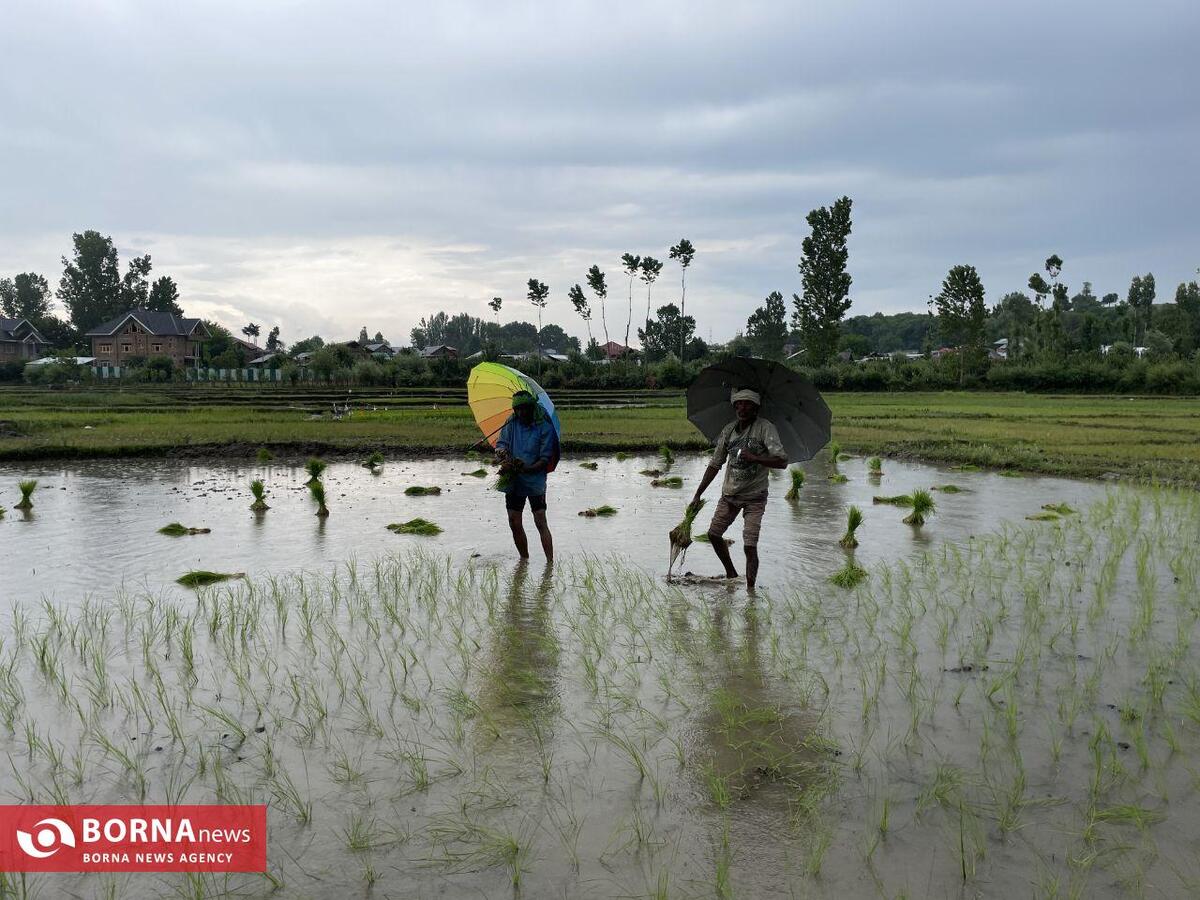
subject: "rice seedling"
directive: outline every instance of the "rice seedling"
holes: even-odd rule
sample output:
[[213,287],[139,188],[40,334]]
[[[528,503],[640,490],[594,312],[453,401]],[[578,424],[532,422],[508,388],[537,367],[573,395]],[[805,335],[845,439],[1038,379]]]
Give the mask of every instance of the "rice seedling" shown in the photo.
[[949,494],[954,494],[966,492],[969,492],[968,489],[952,484],[948,484],[944,485],[936,485],[930,488],[931,490]]
[[647,477],[656,478],[660,477],[664,474],[664,470],[656,468],[651,469],[644,469],[639,471],[639,474]]
[[840,460],[842,453],[842,449],[840,443],[834,439],[829,445],[829,457],[834,469],[836,470],[836,463]]
[[683,479],[678,476],[669,476],[662,478],[656,478],[651,481],[651,486],[656,487],[681,488],[683,484]]
[[404,492],[406,496],[434,496],[439,495],[442,491],[441,486],[426,486],[414,485],[406,488]]
[[925,490],[917,489],[912,494],[911,513],[902,520],[905,524],[920,526],[924,524],[927,517],[935,512],[935,503],[931,494]]
[[443,529],[436,524],[423,518],[418,517],[403,523],[395,523],[387,525],[387,529],[394,533],[432,536],[442,533]]
[[1003,470],[998,473],[1001,477],[1014,478],[1022,478],[1025,476],[1021,472],[1014,470]]
[[315,480],[308,483],[308,487],[313,500],[317,503],[318,507],[316,515],[323,518],[329,516],[329,511],[326,505],[326,494],[323,482],[319,480]]
[[1060,516],[1075,514],[1077,511],[1064,502],[1056,504],[1044,504],[1041,509],[1055,513]]
[[688,548],[692,542],[691,530],[696,517],[706,502],[703,498],[690,504],[686,507],[684,516],[680,523],[669,532],[671,550],[668,572],[669,574],[678,556]]
[[882,496],[878,495],[873,496],[872,501],[875,504],[886,504],[907,507],[913,506],[913,496],[905,494],[901,495]]
[[159,529],[157,533],[169,536],[180,536],[204,534],[210,533],[212,529],[199,527],[187,527],[177,522],[173,522]]
[[366,468],[373,470],[383,465],[385,459],[383,453],[377,450],[372,452],[363,462],[361,465]]
[[311,484],[319,479],[327,467],[327,463],[320,459],[315,457],[311,457],[306,462],[304,467],[309,476],[308,484]]
[[256,454],[256,458],[259,463],[267,463],[271,461],[275,458],[273,453],[267,447],[260,447]]
[[868,473],[873,476],[878,476],[882,475],[882,459],[876,455],[868,459]]
[[255,479],[250,482],[250,490],[254,499],[250,507],[250,509],[256,512],[261,512],[270,508],[265,501],[265,487],[264,482],[260,479]]
[[579,464],[581,468],[587,469],[593,471],[598,470],[598,463],[591,461],[583,462]]
[[601,506],[580,511],[578,515],[591,518],[596,517],[609,517],[617,514],[618,510],[613,506],[605,504]]
[[461,475],[465,476],[482,478],[487,476],[487,471],[483,468],[479,468],[470,472],[462,472]]
[[804,483],[805,479],[805,471],[797,466],[789,467],[789,473],[791,481],[791,485],[785,496],[785,500],[794,501],[798,499],[800,490]]
[[31,480],[22,480],[17,484],[21,493],[21,500],[13,507],[22,510],[28,510],[33,508],[31,497],[38,484],[37,480],[29,479]]
[[847,589],[852,589],[869,576],[868,572],[860,566],[859,567],[852,558],[847,561],[845,565],[829,579],[834,585]]
[[851,505],[848,510],[847,519],[847,528],[845,533],[839,541],[840,546],[846,549],[853,549],[858,547],[859,543],[855,535],[857,529],[861,526],[863,519],[863,515],[861,509],[855,505]]
[[2,506],[0,506],[0,519],[3,519],[5,515],[7,510]]
[[658,452],[665,468],[668,469],[674,464],[675,460],[674,454],[670,447],[666,445],[661,445]]
[[618,451],[615,455],[615,459],[618,461],[625,461],[631,458],[631,454],[627,452],[623,451]]
[[[711,538],[707,532],[703,532],[692,539],[697,543],[711,543]],[[722,537],[727,547],[732,545],[737,542],[733,539]]]
[[221,573],[204,570],[193,570],[179,577],[176,582],[185,587],[196,588],[210,585],[233,579],[245,578],[245,573]]
[[842,473],[836,472],[829,476],[829,480],[831,483],[842,484],[848,482],[848,477]]
[[1030,521],[1057,521],[1061,518],[1056,512],[1044,511],[1024,517]]

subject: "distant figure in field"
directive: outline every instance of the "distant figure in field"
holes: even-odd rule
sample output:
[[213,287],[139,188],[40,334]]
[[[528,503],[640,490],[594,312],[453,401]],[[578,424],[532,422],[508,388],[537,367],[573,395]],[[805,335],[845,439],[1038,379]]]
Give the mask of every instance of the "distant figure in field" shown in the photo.
[[787,467],[786,453],[776,428],[771,422],[758,416],[761,398],[756,391],[741,389],[733,392],[731,400],[737,417],[720,432],[712,457],[692,500],[697,502],[724,465],[728,464],[720,498],[708,530],[708,536],[714,551],[724,567],[727,579],[738,576],[723,536],[740,512],[743,516],[743,541],[746,558],[747,588],[755,588],[759,566],[757,546],[768,495],[769,481],[768,468],[782,469]]
[[545,555],[548,560],[553,558],[553,541],[546,517],[546,494],[547,472],[556,456],[556,434],[553,426],[531,393],[519,390],[512,397],[513,414],[501,429],[495,447],[502,475],[509,475],[510,483],[505,492],[508,518],[514,542],[521,558],[529,558],[528,542],[523,523],[523,510],[528,500]]

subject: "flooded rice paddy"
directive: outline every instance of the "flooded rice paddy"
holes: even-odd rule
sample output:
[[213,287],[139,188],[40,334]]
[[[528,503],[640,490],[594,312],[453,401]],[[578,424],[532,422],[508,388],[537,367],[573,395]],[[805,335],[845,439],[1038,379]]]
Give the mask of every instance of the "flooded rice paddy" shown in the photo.
[[[684,489],[649,488],[650,458],[563,461],[549,494],[560,560],[514,561],[499,498],[464,460],[385,463],[381,474],[338,463],[325,474],[331,516],[318,520],[299,468],[136,463],[0,470],[5,601],[0,639],[0,742],[8,761],[0,781],[9,802],[268,802],[269,875],[3,876],[5,890],[32,896],[1037,897],[1193,896],[1199,889],[1200,679],[1196,664],[1200,498],[1195,494],[945,470],[885,460],[881,481],[858,458],[839,464],[848,481],[834,484],[828,460],[813,461],[796,504],[783,500],[787,476],[774,484],[763,533],[760,591],[752,598],[740,584],[666,582],[667,537],[704,466],[700,456],[676,462]],[[851,590],[828,583],[848,557],[838,543],[851,502],[865,511],[855,558],[870,576]],[[902,524],[906,510],[870,500],[950,482],[965,491],[934,494],[938,509],[921,529]],[[248,579],[191,592],[172,583],[189,568],[247,572]],[[392,535],[384,526],[420,516],[444,527],[437,537]],[[17,478],[38,477],[32,513],[13,511]],[[269,512],[250,513],[249,479],[266,480]],[[716,573],[710,548],[693,546],[686,567]],[[155,531],[172,520],[212,533],[171,538]],[[1075,509],[1052,521],[1027,521],[1052,502]],[[577,511],[610,503],[613,518],[579,518]],[[405,487],[437,484],[440,496],[407,497]]]

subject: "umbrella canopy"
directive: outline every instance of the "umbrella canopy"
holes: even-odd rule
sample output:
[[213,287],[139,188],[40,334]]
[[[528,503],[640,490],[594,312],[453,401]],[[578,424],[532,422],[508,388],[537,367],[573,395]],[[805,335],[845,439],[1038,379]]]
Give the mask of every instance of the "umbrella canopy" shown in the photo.
[[715,442],[724,426],[736,418],[730,395],[734,390],[746,388],[756,391],[762,398],[759,415],[776,426],[790,463],[810,459],[829,442],[832,416],[830,409],[812,384],[784,365],[764,359],[736,357],[705,368],[689,388],[687,394],[688,419],[711,441]]
[[536,381],[518,370],[494,362],[484,362],[475,366],[471,371],[467,382],[468,402],[476,422],[490,444],[494,447],[498,439],[500,430],[512,415],[512,395],[520,390],[531,393],[553,426],[557,437],[561,438],[561,426],[553,403],[550,398]]

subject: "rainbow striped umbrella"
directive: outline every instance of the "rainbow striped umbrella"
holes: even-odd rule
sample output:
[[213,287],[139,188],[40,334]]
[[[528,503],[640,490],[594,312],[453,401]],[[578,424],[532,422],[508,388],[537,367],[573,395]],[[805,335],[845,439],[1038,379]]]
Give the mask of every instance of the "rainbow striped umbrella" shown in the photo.
[[471,371],[467,382],[468,402],[477,424],[490,444],[495,447],[500,430],[512,414],[512,395],[519,391],[526,391],[533,395],[542,411],[553,425],[557,437],[561,438],[561,426],[553,403],[548,395],[534,379],[513,368],[495,362],[483,362],[475,366]]

